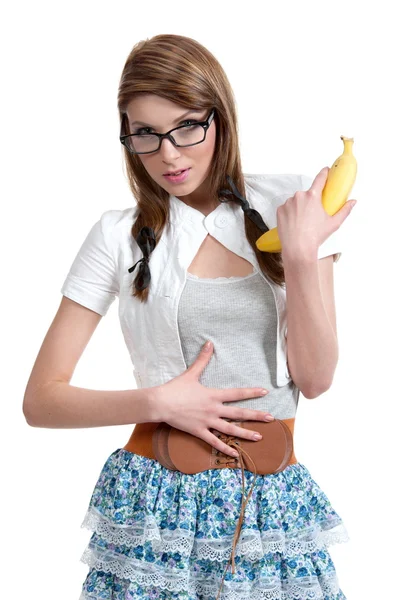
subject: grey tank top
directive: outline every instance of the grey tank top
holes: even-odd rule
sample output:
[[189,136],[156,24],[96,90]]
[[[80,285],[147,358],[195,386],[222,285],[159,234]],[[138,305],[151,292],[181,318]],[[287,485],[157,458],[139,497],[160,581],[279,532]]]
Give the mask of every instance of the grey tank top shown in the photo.
[[200,278],[188,272],[186,282],[180,299],[178,311],[178,325],[184,359],[187,367],[194,362],[206,340],[212,341],[214,347],[212,356],[199,378],[200,383],[207,387],[218,388],[263,387],[270,391],[267,395],[243,400],[223,402],[227,405],[269,411],[275,418],[286,419],[295,417],[299,394],[299,390],[292,380],[282,387],[276,386],[276,352],[277,314],[272,290],[256,269],[250,274],[243,277]]

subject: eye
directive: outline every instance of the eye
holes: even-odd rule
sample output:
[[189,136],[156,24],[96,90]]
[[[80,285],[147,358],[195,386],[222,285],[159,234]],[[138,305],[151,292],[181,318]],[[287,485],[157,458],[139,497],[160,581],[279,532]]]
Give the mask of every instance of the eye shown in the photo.
[[[147,135],[154,131],[151,127],[141,127],[143,128],[136,129],[133,133],[141,135]],[[199,121],[197,121],[193,119],[188,119],[180,122],[180,124],[176,127],[183,126],[181,125],[186,126],[191,124],[195,124]]]
[[142,135],[151,133],[149,132],[154,130],[151,129],[153,128],[148,127],[144,128],[140,128],[135,130],[134,133],[136,134],[140,134]]

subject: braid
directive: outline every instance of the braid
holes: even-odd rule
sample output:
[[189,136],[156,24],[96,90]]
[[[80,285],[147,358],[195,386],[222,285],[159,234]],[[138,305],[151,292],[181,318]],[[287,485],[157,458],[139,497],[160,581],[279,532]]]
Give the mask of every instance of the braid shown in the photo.
[[129,273],[133,272],[136,266],[140,263],[139,271],[134,282],[136,289],[140,291],[148,287],[151,280],[151,275],[149,267],[149,261],[150,255],[156,244],[156,240],[154,231],[151,227],[144,226],[141,229],[136,239],[136,241],[143,253],[143,257],[136,262],[133,266],[128,269]]
[[[128,269],[129,274],[133,272],[136,266],[140,263],[139,271],[134,282],[136,289],[140,291],[148,287],[151,280],[151,275],[149,265],[150,255],[156,244],[156,240],[154,230],[144,225],[141,229],[136,239],[136,241],[143,253],[143,257],[136,262],[133,266]],[[245,215],[259,228],[262,233],[270,231],[259,212],[251,208],[247,200],[240,194],[231,177],[228,174],[227,180],[233,191],[226,189],[222,189],[219,193],[225,196],[231,196],[230,198],[218,199],[222,202],[228,202],[232,200],[240,204]]]
[[224,195],[235,196],[234,197],[222,199],[218,198],[220,202],[228,202],[232,200],[240,204],[243,210],[244,214],[248,216],[251,221],[260,229],[262,233],[269,231],[269,228],[268,228],[259,212],[251,208],[248,202],[240,193],[234,183],[231,177],[228,174],[227,179],[229,184],[233,191],[225,189],[220,190],[220,194]]

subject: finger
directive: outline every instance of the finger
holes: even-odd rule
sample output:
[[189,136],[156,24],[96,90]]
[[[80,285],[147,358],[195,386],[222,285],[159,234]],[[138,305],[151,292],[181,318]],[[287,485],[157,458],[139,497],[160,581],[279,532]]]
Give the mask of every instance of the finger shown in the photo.
[[[222,424],[219,424],[213,428],[216,429],[215,435],[218,436],[218,432],[221,432],[225,434],[253,441],[256,441],[262,438],[261,434],[255,429],[253,430],[244,428],[239,426],[234,423],[221,420],[218,422]],[[273,420],[273,416],[271,419]]]
[[344,221],[349,215],[356,203],[356,201],[355,200],[351,200],[346,202],[340,210],[331,217],[332,221],[331,221],[334,227],[334,230],[338,228]]
[[236,451],[230,446],[221,441],[219,438],[208,430],[204,430],[206,431],[200,437],[217,450],[226,454],[230,456],[236,456]]
[[329,167],[324,167],[317,175],[308,191],[310,192],[310,191],[316,195],[321,197],[321,195],[326,183],[329,171]]
[[243,408],[239,407],[235,408],[231,407],[224,407],[227,409],[223,411],[223,417],[234,420],[239,421],[249,421],[253,420],[260,421],[270,421],[275,419],[269,412],[265,411],[250,409]]
[[198,379],[205,367],[208,363],[213,353],[213,344],[209,340],[209,347],[206,346],[207,342],[201,348],[200,352],[195,360],[185,371],[194,374]]
[[212,391],[217,399],[223,402],[226,401],[233,401],[249,399],[262,397],[269,393],[269,391],[262,388],[236,388],[218,389],[214,388]]

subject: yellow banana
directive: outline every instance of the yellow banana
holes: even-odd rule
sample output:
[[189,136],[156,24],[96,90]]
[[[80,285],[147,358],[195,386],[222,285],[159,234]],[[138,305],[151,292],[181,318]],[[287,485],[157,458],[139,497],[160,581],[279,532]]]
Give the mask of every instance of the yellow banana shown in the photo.
[[[322,203],[326,212],[331,216],[340,210],[346,202],[351,191],[356,178],[357,170],[357,162],[352,152],[352,147],[355,139],[340,136],[344,144],[344,151],[335,161],[329,171],[326,183],[322,192]],[[281,243],[278,234],[278,229],[275,227],[261,235],[256,242],[256,246],[260,251],[276,253],[281,251]]]

